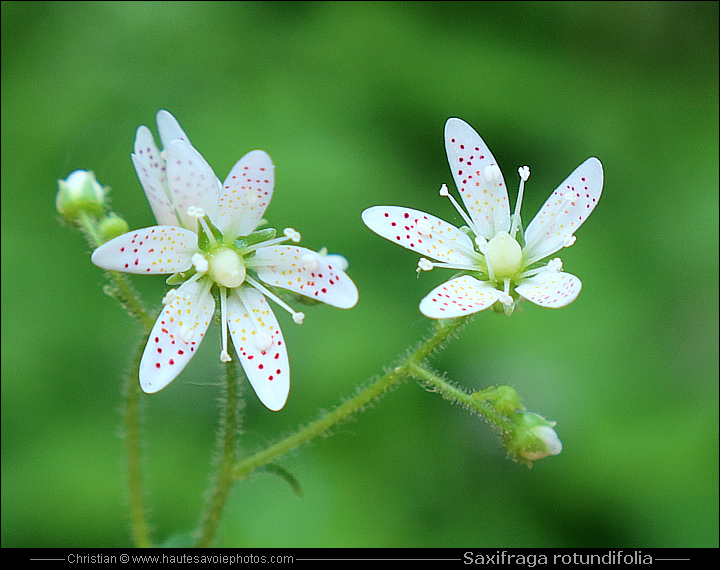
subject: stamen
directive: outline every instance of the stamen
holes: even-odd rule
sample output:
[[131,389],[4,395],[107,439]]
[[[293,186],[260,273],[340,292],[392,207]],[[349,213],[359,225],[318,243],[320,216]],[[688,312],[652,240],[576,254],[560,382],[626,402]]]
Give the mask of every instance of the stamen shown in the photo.
[[520,176],[520,181],[515,211],[513,215],[512,223],[510,231],[510,235],[514,239],[520,224],[520,213],[524,190],[525,183],[528,179],[530,175],[530,170],[528,166],[524,166],[517,169]]
[[576,236],[569,234],[571,235],[568,235],[564,236],[564,247],[569,247],[573,245],[574,244],[576,240]]
[[432,270],[435,265],[429,260],[425,258],[421,258],[418,262],[418,266],[417,270],[418,274],[422,271],[428,271]]
[[203,274],[207,272],[209,268],[209,263],[206,257],[202,254],[198,252],[194,254],[191,258],[191,262],[195,268],[198,274]]
[[560,258],[553,258],[546,266],[546,270],[549,271],[558,272],[562,271],[563,266],[562,261]]
[[257,331],[257,326],[256,329],[257,335],[255,335],[254,342],[258,350],[262,351],[266,351],[273,345],[273,340],[271,335],[264,331]]
[[[258,249],[282,243],[289,239],[296,243],[300,241],[301,237],[301,234],[292,228],[286,228],[284,231],[284,237],[280,237],[253,244],[240,250],[240,254],[244,256]],[[250,267],[253,262],[249,259],[246,266]]]
[[495,180],[499,180],[501,176],[501,172],[500,168],[495,164],[493,164],[488,166],[484,169],[483,174],[487,182],[491,182]]
[[222,348],[220,356],[220,360],[223,362],[230,362],[232,359],[229,354],[227,348],[228,344],[227,341],[228,331],[227,308],[227,299],[226,288],[222,286],[219,286],[220,293],[221,315],[221,326]]
[[203,209],[203,208],[195,206],[190,206],[187,210],[187,215],[193,218],[199,219],[203,217],[204,217],[205,213]]
[[293,242],[298,243],[301,239],[301,234],[292,228],[285,228],[284,232],[283,232],[285,236],[293,241]]
[[249,276],[246,277],[246,282],[255,288],[268,298],[271,299],[281,307],[291,314],[294,322],[301,325],[305,317],[304,313],[295,311],[288,305],[273,293],[260,283]]
[[162,304],[165,305],[171,304],[176,295],[176,289],[170,289],[163,298],[162,300]]
[[520,274],[520,278],[521,280],[538,274],[544,272],[558,272],[562,271],[563,267],[562,260],[559,258],[554,258],[548,262],[545,266],[543,266],[529,270]]
[[481,235],[471,218],[468,215],[460,206],[458,203],[450,193],[446,184],[442,184],[439,194],[444,197],[448,197],[456,209],[460,214],[465,222],[476,236],[480,236]]
[[318,261],[314,254],[308,254],[304,254],[301,259],[304,268],[310,271],[313,271],[317,269],[319,265]]

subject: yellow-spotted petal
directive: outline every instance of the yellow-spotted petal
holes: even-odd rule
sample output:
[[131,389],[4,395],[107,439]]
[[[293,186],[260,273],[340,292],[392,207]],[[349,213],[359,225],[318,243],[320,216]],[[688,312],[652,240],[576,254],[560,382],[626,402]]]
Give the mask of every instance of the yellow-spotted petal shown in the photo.
[[525,280],[514,289],[518,294],[537,305],[549,308],[557,308],[564,307],[576,299],[582,287],[581,280],[572,274],[556,271],[545,271]]
[[189,281],[167,295],[165,300],[167,304],[154,325],[140,363],[139,376],[141,388],[147,393],[154,393],[163,389],[177,377],[197,351],[214,314],[215,302],[210,292],[210,282],[202,281]]
[[290,370],[286,346],[280,327],[264,296],[256,290],[248,287],[242,287],[230,290],[228,301],[227,322],[235,350],[239,357],[247,377],[261,402],[271,410],[278,411],[286,404],[290,388]]
[[190,230],[169,226],[154,226],[122,234],[97,248],[92,255],[91,259],[94,264],[104,269],[136,274],[171,274],[189,269],[191,265],[191,258],[198,248],[197,235]]
[[454,318],[471,314],[487,309],[500,299],[502,293],[490,284],[468,275],[464,275],[453,279],[439,286],[429,293],[420,303],[420,310],[425,316],[436,319],[447,318]]
[[258,249],[255,256],[248,260],[248,266],[254,269],[262,281],[273,286],[280,287],[339,308],[350,309],[358,302],[358,290],[352,280],[340,269],[323,256],[308,249],[294,246],[276,245]]

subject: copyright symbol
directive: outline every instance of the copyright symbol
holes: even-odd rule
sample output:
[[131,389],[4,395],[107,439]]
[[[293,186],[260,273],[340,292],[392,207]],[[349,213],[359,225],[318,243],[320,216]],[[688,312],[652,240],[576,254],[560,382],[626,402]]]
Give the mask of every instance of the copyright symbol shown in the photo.
[[120,557],[120,562],[123,563],[127,563],[129,560],[129,555],[127,554],[121,554]]

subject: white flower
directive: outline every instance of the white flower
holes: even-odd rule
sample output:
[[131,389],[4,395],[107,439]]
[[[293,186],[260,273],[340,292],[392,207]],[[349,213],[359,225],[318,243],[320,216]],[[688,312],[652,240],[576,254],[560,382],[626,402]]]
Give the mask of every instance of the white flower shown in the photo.
[[452,318],[479,312],[500,301],[507,314],[511,314],[521,296],[542,307],[559,308],[571,303],[581,291],[581,281],[573,275],[562,272],[562,263],[558,257],[543,265],[537,262],[575,242],[574,234],[596,206],[603,186],[603,167],[597,158],[587,159],[556,189],[523,233],[520,222],[520,209],[525,182],[530,174],[528,166],[519,169],[521,181],[515,213],[511,218],[506,187],[501,172],[493,156],[480,136],[464,121],[451,117],[445,126],[445,143],[452,174],[469,215],[465,213],[443,185],[439,194],[449,197],[468,226],[459,229],[430,214],[399,206],[375,206],[362,213],[363,222],[377,234],[433,260],[421,258],[417,272],[445,267],[463,271],[463,275],[451,279],[434,290],[420,302],[420,311],[430,318]]
[[272,410],[282,409],[289,395],[290,375],[287,351],[280,327],[265,297],[270,298],[290,313],[296,323],[301,324],[305,314],[295,311],[268,289],[267,285],[284,289],[341,308],[352,308],[358,300],[357,288],[346,274],[323,256],[305,248],[280,244],[285,241],[299,242],[301,234],[289,228],[277,239],[273,229],[255,231],[272,197],[274,186],[274,166],[268,154],[259,150],[252,151],[239,160],[222,184],[199,152],[193,147],[173,116],[165,110],[157,114],[158,129],[165,150],[159,152],[150,132],[144,125],[138,128],[132,160],[159,225],[126,233],[102,245],[92,255],[92,262],[105,269],[138,274],[175,274],[167,282],[183,284],[168,293],[163,300],[164,307],[152,330],[140,364],[139,378],[142,389],[148,394],[161,390],[177,377],[196,352],[214,315],[216,303],[210,289],[216,287],[220,302],[222,337],[221,361],[230,361],[226,340],[228,330],[247,376],[262,403]]

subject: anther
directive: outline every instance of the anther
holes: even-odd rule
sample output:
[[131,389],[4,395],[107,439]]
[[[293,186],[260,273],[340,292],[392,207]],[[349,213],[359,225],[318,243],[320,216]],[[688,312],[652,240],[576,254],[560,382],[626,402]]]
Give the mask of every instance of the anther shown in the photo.
[[523,181],[527,181],[530,175],[530,170],[528,166],[523,166],[518,169],[518,172],[520,176]]
[[578,194],[572,191],[570,191],[565,194],[563,198],[568,202],[570,203],[574,202],[579,198]]
[[301,234],[292,228],[285,228],[283,233],[287,237],[292,241],[296,243],[300,241],[301,239]]
[[174,299],[176,296],[176,289],[170,289],[163,298],[162,300],[162,304],[165,305],[171,304]]
[[421,258],[418,262],[418,266],[417,270],[419,274],[420,271],[428,271],[432,270],[434,266],[432,262],[425,258]]
[[576,240],[576,236],[570,234],[565,236],[564,237],[564,244],[563,242],[564,247],[568,247],[572,246],[575,242]]
[[417,223],[416,230],[422,235],[430,235],[432,232],[432,225],[429,221],[424,219],[420,219]]
[[500,292],[499,294],[499,298],[498,299],[503,305],[508,306],[512,305],[514,301],[511,295],[508,294],[504,292]]
[[209,263],[207,259],[203,254],[199,253],[195,253],[191,258],[191,262],[195,268],[198,273],[203,273],[207,272],[209,267]]
[[195,335],[195,330],[192,325],[188,325],[181,328],[179,331],[178,335],[183,341],[188,342],[192,341]]
[[190,206],[187,210],[187,215],[193,218],[199,219],[205,216],[205,212],[204,212],[203,208],[196,206]]
[[266,351],[272,346],[273,342],[272,336],[266,332],[262,331],[256,334],[254,338],[254,342],[257,349],[261,351]]
[[295,312],[292,316],[293,321],[297,324],[299,325],[303,324],[304,318],[305,318],[305,314],[301,312]]
[[220,360],[223,362],[231,362],[232,360],[227,350],[223,349],[220,354]]
[[500,179],[501,173],[499,167],[495,164],[487,166],[484,170],[483,174],[486,180],[490,182],[496,180]]
[[477,236],[481,235],[474,223],[468,215],[460,206],[458,203],[450,193],[446,184],[443,184],[440,189],[439,194],[444,197],[448,197],[453,205],[466,223],[473,233]]
[[310,271],[313,271],[317,269],[319,265],[318,261],[315,255],[307,253],[309,254],[304,254],[301,258],[301,260],[303,267]]

